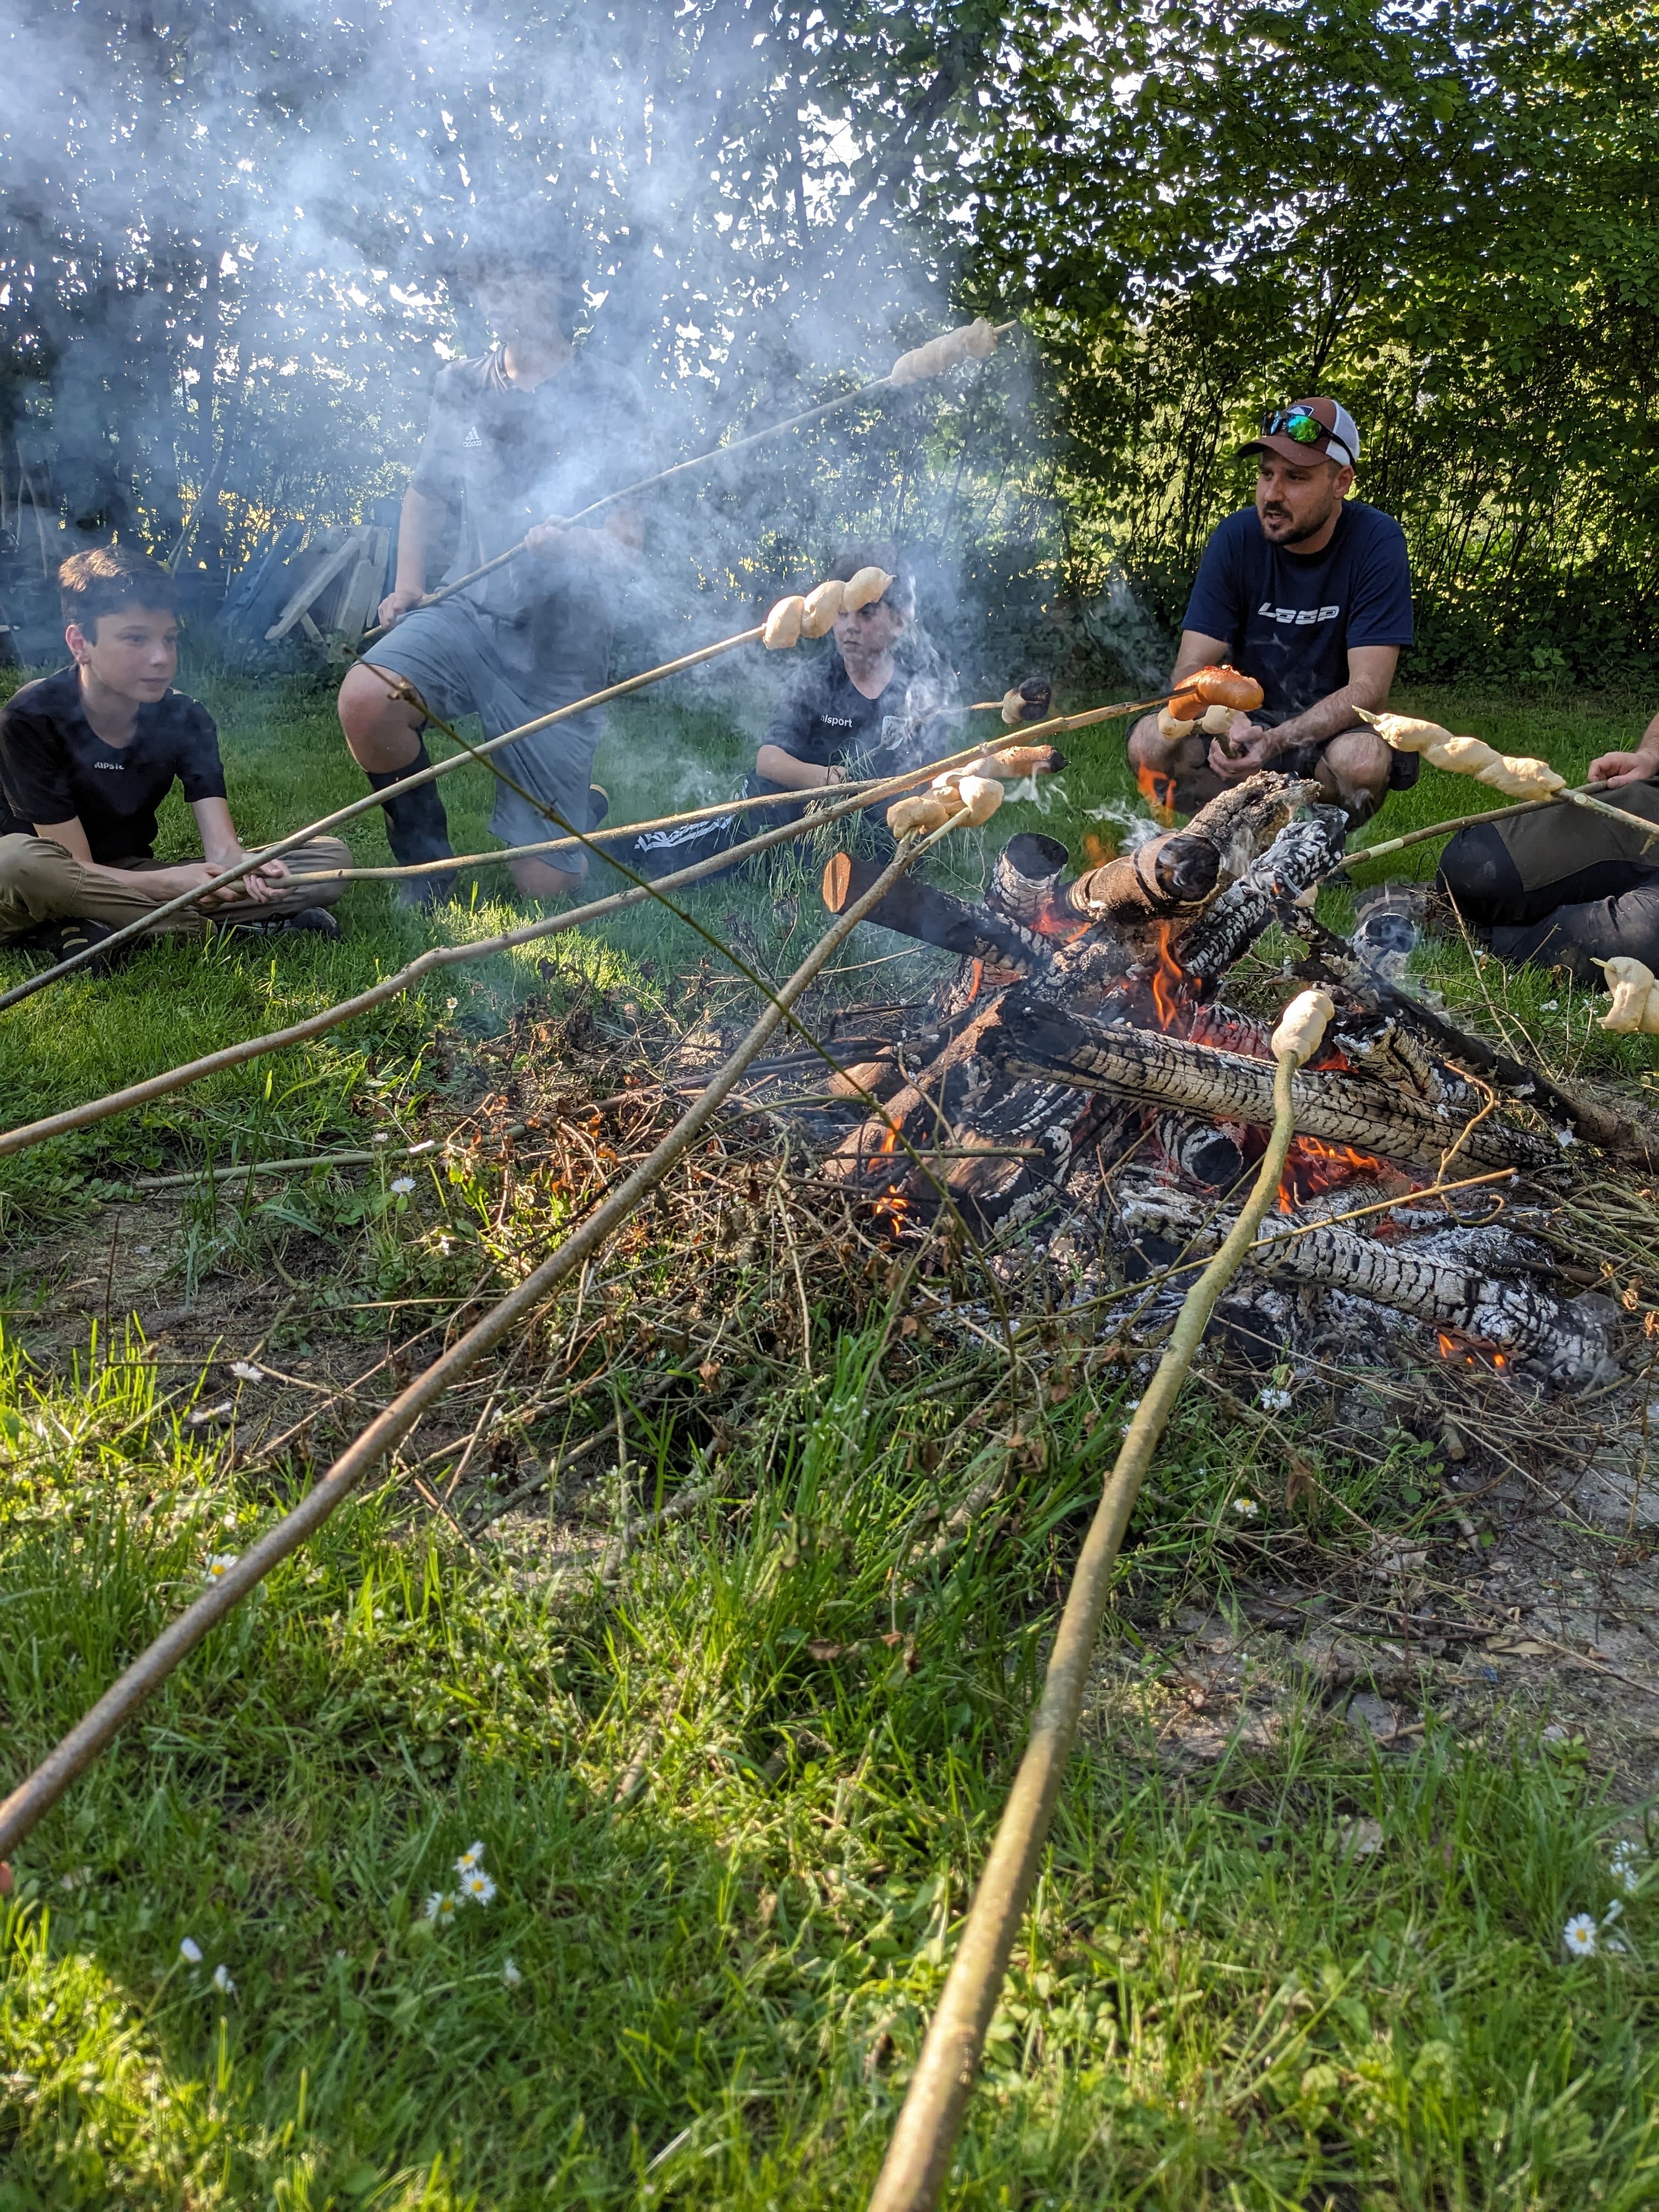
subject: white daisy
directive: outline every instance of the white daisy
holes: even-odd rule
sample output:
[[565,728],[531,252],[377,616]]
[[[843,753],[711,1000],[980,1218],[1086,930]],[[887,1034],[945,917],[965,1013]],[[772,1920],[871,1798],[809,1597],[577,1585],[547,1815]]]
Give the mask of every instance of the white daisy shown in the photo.
[[213,1986],[222,1993],[228,1995],[234,1993],[236,1985],[225,1964],[222,1962],[216,1966],[211,1977]]
[[425,1911],[428,1921],[435,1924],[446,1925],[453,1920],[459,1901],[453,1893],[433,1893],[426,1899]]
[[1581,1913],[1568,1919],[1563,1932],[1563,1941],[1569,1953],[1575,1957],[1588,1957],[1595,1954],[1598,1947],[1598,1930],[1594,1918],[1587,1913]]
[[1259,1503],[1252,1498],[1242,1496],[1232,1500],[1232,1510],[1244,1519],[1252,1520],[1259,1517],[1261,1510]]
[[484,1846],[481,1841],[475,1841],[454,1861],[454,1869],[458,1875],[465,1875],[482,1865],[484,1855]]
[[1613,1878],[1626,1895],[1634,1894],[1641,1883],[1643,1855],[1638,1845],[1627,1839],[1620,1842],[1611,1853],[1610,1868]]
[[256,1383],[264,1379],[263,1371],[255,1363],[241,1360],[232,1362],[230,1370],[233,1376],[246,1382]]
[[408,1176],[401,1176],[392,1180],[389,1187],[393,1193],[402,1194],[411,1194],[416,1186],[414,1177]]
[[483,1905],[487,1905],[495,1894],[496,1886],[494,1881],[480,1866],[462,1875],[459,1884],[460,1893]]
[[1292,1404],[1292,1394],[1288,1389],[1276,1385],[1263,1386],[1258,1394],[1257,1403],[1268,1411],[1287,1411]]
[[188,1964],[193,1966],[200,1963],[204,1955],[200,1946],[194,1939],[187,1936],[181,1940],[179,1948],[180,1957]]
[[210,1586],[216,1585],[238,1562],[239,1555],[228,1553],[220,1553],[210,1556],[204,1577]]
[[1551,1012],[1557,1011],[1559,1007],[1559,1003],[1557,1000],[1553,999],[1541,1004],[1541,1011]]
[[501,1978],[508,1988],[517,1988],[523,1980],[522,1973],[513,1959],[509,1957],[504,1961],[501,1972]]

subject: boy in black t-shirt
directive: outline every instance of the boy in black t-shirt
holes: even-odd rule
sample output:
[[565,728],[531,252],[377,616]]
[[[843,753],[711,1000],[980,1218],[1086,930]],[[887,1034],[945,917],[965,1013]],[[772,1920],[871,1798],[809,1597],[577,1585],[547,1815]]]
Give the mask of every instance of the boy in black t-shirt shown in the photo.
[[[103,547],[70,556],[59,569],[60,599],[72,665],[19,690],[0,709],[0,943],[26,938],[58,959],[105,938],[183,891],[205,884],[246,857],[230,816],[214,721],[198,703],[172,690],[178,641],[175,586],[165,568],[123,547]],[[158,931],[199,934],[210,921],[265,932],[309,931],[337,938],[339,928],[328,911],[344,885],[309,878],[350,865],[349,849],[337,839],[321,837],[156,925]],[[159,806],[177,780],[201,830],[202,861],[163,866],[151,859]]]
[[[850,762],[876,761],[871,772],[900,773],[908,763],[920,691],[941,704],[945,681],[927,645],[917,646],[909,635],[914,613],[913,582],[890,546],[858,546],[844,551],[826,574],[845,582],[863,568],[880,567],[894,578],[879,600],[836,616],[830,645],[804,659],[769,723],[743,792],[745,798],[817,789],[845,781]],[[647,831],[612,851],[638,872],[653,875],[689,866],[756,834],[772,820],[789,819],[797,810],[755,810],[659,831]],[[926,761],[931,750],[925,744],[915,757]]]
[[1370,817],[1389,789],[1415,779],[1417,757],[1395,755],[1352,710],[1385,706],[1401,650],[1413,641],[1411,580],[1404,536],[1396,522],[1376,508],[1347,498],[1359,453],[1359,434],[1347,410],[1325,396],[1274,410],[1243,451],[1259,460],[1255,503],[1219,523],[1203,554],[1183,623],[1174,679],[1207,665],[1228,660],[1263,685],[1263,705],[1216,737],[1200,730],[1170,744],[1151,715],[1134,726],[1128,752],[1143,787],[1187,813],[1262,767],[1314,778],[1355,826]]

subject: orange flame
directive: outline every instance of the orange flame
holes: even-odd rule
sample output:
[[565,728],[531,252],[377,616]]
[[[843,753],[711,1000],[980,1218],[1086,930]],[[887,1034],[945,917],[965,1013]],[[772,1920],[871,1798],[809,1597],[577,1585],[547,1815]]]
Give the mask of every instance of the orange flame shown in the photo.
[[1138,787],[1147,802],[1153,817],[1165,829],[1174,826],[1176,779],[1143,763],[1137,768],[1136,777]]
[[1468,1369],[1487,1368],[1501,1373],[1509,1364],[1508,1356],[1490,1340],[1474,1337],[1456,1328],[1437,1328],[1437,1340],[1441,1358],[1449,1363],[1460,1364]]

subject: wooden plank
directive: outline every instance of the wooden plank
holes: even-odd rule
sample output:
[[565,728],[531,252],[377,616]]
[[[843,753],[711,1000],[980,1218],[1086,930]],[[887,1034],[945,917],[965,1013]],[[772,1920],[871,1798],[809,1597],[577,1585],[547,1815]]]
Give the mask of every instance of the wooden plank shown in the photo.
[[374,617],[383,593],[382,588],[390,533],[385,528],[369,527],[365,533],[365,543],[358,562],[341,593],[333,627],[347,642],[356,644]]
[[300,617],[357,556],[360,550],[359,532],[351,532],[345,534],[345,542],[327,556],[322,565],[301,582],[284,605],[277,620],[265,632],[266,641],[278,641],[299,621]]

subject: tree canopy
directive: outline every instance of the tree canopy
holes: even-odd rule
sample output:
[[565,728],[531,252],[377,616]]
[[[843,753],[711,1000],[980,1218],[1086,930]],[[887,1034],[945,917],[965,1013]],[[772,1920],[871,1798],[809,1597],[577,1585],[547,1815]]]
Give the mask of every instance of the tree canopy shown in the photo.
[[0,283],[0,424],[7,525],[37,523],[40,501],[72,523],[171,545],[192,513],[191,561],[222,568],[254,531],[288,514],[343,516],[401,487],[441,349],[477,343],[446,281],[457,245],[483,226],[572,227],[581,237],[593,343],[636,370],[653,393],[665,459],[884,371],[896,349],[972,310],[1022,316],[1027,334],[980,374],[788,442],[683,509],[674,557],[745,591],[790,570],[842,529],[890,531],[926,549],[945,592],[1028,623],[1060,614],[1133,658],[1112,617],[1126,578],[1170,622],[1207,528],[1245,493],[1231,456],[1264,404],[1320,388],[1340,392],[1366,436],[1360,489],[1406,522],[1425,612],[1425,666],[1625,676],[1644,665],[1653,593],[1658,54],[1646,12],[1584,4],[1076,6],[990,0],[695,0],[399,11],[383,0],[184,0],[169,12],[26,0],[9,16]]

